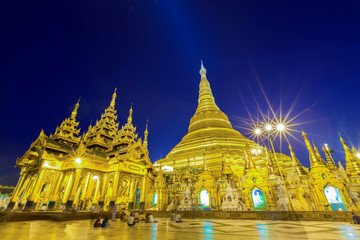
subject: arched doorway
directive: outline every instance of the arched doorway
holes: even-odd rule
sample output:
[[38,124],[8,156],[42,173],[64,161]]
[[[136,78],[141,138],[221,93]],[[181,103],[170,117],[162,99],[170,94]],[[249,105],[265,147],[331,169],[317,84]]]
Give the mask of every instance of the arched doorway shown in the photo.
[[206,208],[210,206],[209,194],[207,190],[203,189],[202,189],[199,194],[200,195],[199,200],[200,198],[200,203],[203,208]]
[[326,197],[328,202],[330,205],[332,210],[335,211],[346,211],[347,209],[344,203],[344,201],[340,191],[339,190],[339,189],[332,186],[329,186],[324,189],[324,193]]
[[153,207],[155,207],[157,206],[158,199],[158,195],[156,192],[153,196],[153,205],[152,203]]
[[253,203],[256,212],[257,211],[266,211],[266,203],[265,198],[263,192],[259,189],[253,189],[253,192],[252,190],[251,195]]

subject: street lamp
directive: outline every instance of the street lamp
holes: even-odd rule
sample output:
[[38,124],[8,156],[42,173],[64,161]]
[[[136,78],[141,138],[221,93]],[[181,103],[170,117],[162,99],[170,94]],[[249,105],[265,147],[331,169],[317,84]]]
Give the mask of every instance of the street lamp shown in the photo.
[[261,131],[258,127],[256,130],[255,128],[255,133],[256,135],[260,135],[261,133]]
[[357,152],[356,155],[356,157],[360,159],[360,152]]

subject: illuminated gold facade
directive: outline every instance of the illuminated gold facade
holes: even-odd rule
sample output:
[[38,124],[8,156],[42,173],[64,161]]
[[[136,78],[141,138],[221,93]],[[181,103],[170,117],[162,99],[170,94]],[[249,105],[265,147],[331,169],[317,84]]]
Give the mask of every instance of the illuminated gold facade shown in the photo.
[[17,159],[16,166],[21,168],[21,175],[8,208],[31,210],[48,209],[69,209],[73,207],[84,210],[98,204],[106,210],[118,203],[123,208],[133,208],[142,209],[146,208],[147,198],[146,194],[147,186],[151,186],[154,178],[153,173],[153,167],[148,156],[147,143],[147,128],[144,135],[144,142],[139,138],[132,123],[133,111],[131,107],[126,124],[120,130],[115,108],[116,90],[114,91],[110,105],[101,116],[94,126],[90,125],[88,129],[83,135],[79,137],[78,123],[76,119],[79,103],[77,103],[70,117],[64,120],[53,135],[47,136],[42,130],[39,136],[31,145],[29,149],[22,157]]
[[339,168],[335,163],[328,148],[324,147],[325,161],[316,146],[312,146],[305,132],[303,136],[309,155],[311,169],[303,167],[290,146],[290,156],[275,152],[270,138],[271,150],[243,136],[233,128],[228,118],[216,104],[206,74],[206,70],[202,64],[200,72],[201,77],[199,89],[198,107],[190,121],[188,132],[164,159],[160,159],[153,166],[148,156],[147,142],[148,130],[144,131],[144,140],[139,139],[132,121],[133,111],[131,107],[126,124],[119,129],[115,107],[116,91],[113,95],[110,105],[100,119],[81,136],[76,119],[79,102],[70,117],[64,120],[53,135],[48,136],[42,131],[37,139],[23,156],[17,160],[16,166],[21,168],[21,175],[7,209],[69,209],[73,207],[87,209],[93,205],[99,205],[107,209],[117,204],[124,208],[136,209],[173,210],[271,211],[316,211],[339,210],[360,210],[360,161],[356,150],[348,147],[342,138],[340,138],[345,151],[346,171],[339,161]]
[[303,136],[308,150],[311,163],[311,170],[303,167],[289,145],[291,157],[279,153],[275,154],[266,148],[243,136],[233,128],[228,118],[216,105],[206,74],[206,70],[202,64],[200,72],[201,78],[199,88],[198,106],[190,122],[188,132],[179,143],[168,154],[165,158],[157,161],[154,165],[160,171],[155,180],[155,184],[152,189],[153,199],[153,209],[162,210],[195,210],[199,209],[245,211],[249,210],[262,211],[292,211],[358,210],[360,205],[359,194],[360,160],[355,156],[355,152],[349,149],[341,138],[346,154],[347,171],[342,166],[338,168],[333,161],[330,152],[324,148],[326,163],[322,158],[317,148],[311,145],[304,132]]

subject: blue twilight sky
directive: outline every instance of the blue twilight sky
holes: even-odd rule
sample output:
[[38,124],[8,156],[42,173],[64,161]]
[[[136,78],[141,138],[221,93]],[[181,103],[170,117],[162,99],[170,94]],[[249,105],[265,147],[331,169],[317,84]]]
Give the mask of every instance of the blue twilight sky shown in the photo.
[[[0,16],[0,77],[1,81],[0,96],[0,184],[16,184],[19,169],[14,169],[16,158],[22,155],[37,137],[42,128],[48,136],[70,114],[78,98],[81,97],[78,119],[83,130],[100,118],[102,112],[109,105],[114,88],[118,88],[117,108],[121,126],[125,123],[131,103],[134,104],[134,122],[141,138],[145,127],[146,118],[149,118],[149,145],[150,157],[153,162],[167,154],[186,134],[189,121],[197,106],[200,60],[203,59],[217,104],[229,117],[233,125],[242,125],[238,118],[249,118],[243,103],[242,98],[253,116],[259,115],[254,96],[265,113],[267,107],[256,79],[260,81],[272,105],[278,110],[281,98],[284,113],[288,110],[300,92],[292,117],[311,107],[294,122],[311,122],[295,129],[307,131],[311,140],[318,145],[327,142],[335,151],[334,157],[336,162],[344,158],[343,150],[338,138],[337,131],[341,132],[345,140],[358,146],[360,126],[359,116],[360,88],[360,1],[283,1],[165,0],[138,0],[34,1],[2,1]],[[305,166],[309,166],[308,155],[304,145],[292,140],[296,154]],[[282,151],[288,154],[288,148],[283,143]],[[249,136],[247,131],[238,128],[245,136]],[[300,133],[295,133],[296,138],[302,140]]]

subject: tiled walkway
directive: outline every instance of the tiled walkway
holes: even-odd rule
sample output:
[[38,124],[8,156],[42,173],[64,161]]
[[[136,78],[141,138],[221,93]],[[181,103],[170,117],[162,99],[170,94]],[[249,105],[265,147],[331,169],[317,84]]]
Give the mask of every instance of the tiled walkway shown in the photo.
[[338,240],[343,239],[360,239],[360,225],[355,225],[347,223],[321,222],[271,221],[237,220],[223,220],[219,219],[213,220],[187,219],[182,223],[176,223],[172,222],[167,219],[159,219],[159,223],[149,224],[141,223],[137,224],[133,227],[128,227],[127,224],[119,221],[112,223],[110,227],[105,229],[98,228],[94,229],[91,225],[89,220],[61,222],[40,221],[24,222],[0,223],[0,238],[8,240],[17,239],[15,240],[31,239],[35,240],[76,239],[82,240],[95,239],[103,240],[124,239],[163,239],[161,240],[170,239],[188,240],[207,239],[285,239],[291,240],[300,239]]

